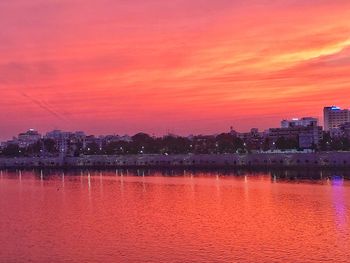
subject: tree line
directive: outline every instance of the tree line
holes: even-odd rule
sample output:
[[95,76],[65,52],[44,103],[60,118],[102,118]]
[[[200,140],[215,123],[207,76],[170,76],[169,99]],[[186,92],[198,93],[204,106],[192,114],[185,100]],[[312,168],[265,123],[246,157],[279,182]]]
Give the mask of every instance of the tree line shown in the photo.
[[[280,137],[275,142],[271,142],[268,137],[255,140],[250,140],[244,141],[240,138],[230,133],[224,133],[214,136],[207,136],[199,135],[191,138],[178,136],[169,135],[162,137],[154,137],[144,133],[139,133],[131,137],[131,141],[113,141],[100,143],[98,140],[83,144],[83,141],[73,141],[67,140],[66,145],[67,155],[72,156],[105,154],[106,155],[145,154],[189,154],[187,153],[199,154],[245,153],[250,152],[255,150],[266,151],[274,149],[284,150],[291,149],[299,149],[298,139]],[[25,148],[21,148],[18,144],[9,144],[0,151],[0,156],[12,157],[31,156],[57,156],[60,151],[60,146],[55,140],[44,138]],[[314,145],[313,149],[323,151],[350,151],[350,139],[345,137],[335,138],[331,138],[329,134],[325,133],[319,145]]]

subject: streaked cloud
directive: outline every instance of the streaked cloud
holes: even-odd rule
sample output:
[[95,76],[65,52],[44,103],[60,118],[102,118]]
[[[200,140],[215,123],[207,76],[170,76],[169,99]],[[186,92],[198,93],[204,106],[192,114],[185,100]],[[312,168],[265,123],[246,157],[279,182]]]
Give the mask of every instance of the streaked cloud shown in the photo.
[[214,2],[207,0],[142,1],[104,0],[59,0],[2,0],[0,4],[0,82],[0,126],[4,127],[3,138],[32,126],[42,130],[54,128],[83,129],[96,133],[131,133],[141,130],[158,134],[170,130],[181,133],[209,133],[226,130],[233,124],[239,131],[254,126],[265,128],[278,125],[280,119],[304,115],[320,116],[323,105],[337,104],[350,107],[346,94],[350,92],[350,23],[350,2],[342,0],[301,1],[297,0],[267,1],[219,0]]

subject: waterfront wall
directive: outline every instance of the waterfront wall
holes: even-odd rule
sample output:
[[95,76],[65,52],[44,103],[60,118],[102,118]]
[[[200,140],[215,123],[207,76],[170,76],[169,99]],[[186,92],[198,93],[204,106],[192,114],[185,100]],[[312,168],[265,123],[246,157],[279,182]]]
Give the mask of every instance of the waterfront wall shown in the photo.
[[103,155],[59,158],[59,157],[48,158],[38,157],[10,158],[0,158],[0,168],[38,167],[350,167],[350,152],[322,152],[320,153],[273,153],[237,154],[199,154],[177,155],[150,155],[146,154],[142,155],[125,155],[121,156],[109,155],[111,156]]

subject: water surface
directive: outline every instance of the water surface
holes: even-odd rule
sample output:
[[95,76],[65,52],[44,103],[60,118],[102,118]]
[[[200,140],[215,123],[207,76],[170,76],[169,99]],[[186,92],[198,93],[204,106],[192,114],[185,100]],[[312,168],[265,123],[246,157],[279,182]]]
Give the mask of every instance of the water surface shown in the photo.
[[288,180],[266,174],[240,174],[212,172],[186,172],[102,171],[43,172],[37,171],[1,171],[0,179],[0,262],[350,262],[350,183],[339,176],[314,180]]

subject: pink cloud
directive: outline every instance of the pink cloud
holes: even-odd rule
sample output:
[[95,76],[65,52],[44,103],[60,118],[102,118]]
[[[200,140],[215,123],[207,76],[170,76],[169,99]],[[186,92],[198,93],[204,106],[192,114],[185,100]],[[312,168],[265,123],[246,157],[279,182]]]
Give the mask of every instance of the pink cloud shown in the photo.
[[246,130],[253,126],[264,128],[278,125],[280,119],[291,116],[312,115],[320,117],[323,105],[338,104],[345,107],[349,103],[343,94],[350,91],[349,61],[350,27],[348,22],[350,2],[341,0],[304,1],[298,0],[270,1],[186,0],[162,1],[62,0],[5,0],[0,2],[0,91],[0,127],[4,138],[29,127],[45,130],[55,128],[74,130],[86,129],[90,133],[132,133],[141,130],[158,134],[171,130],[184,134],[193,133],[209,133],[227,130],[233,123],[238,130]]

